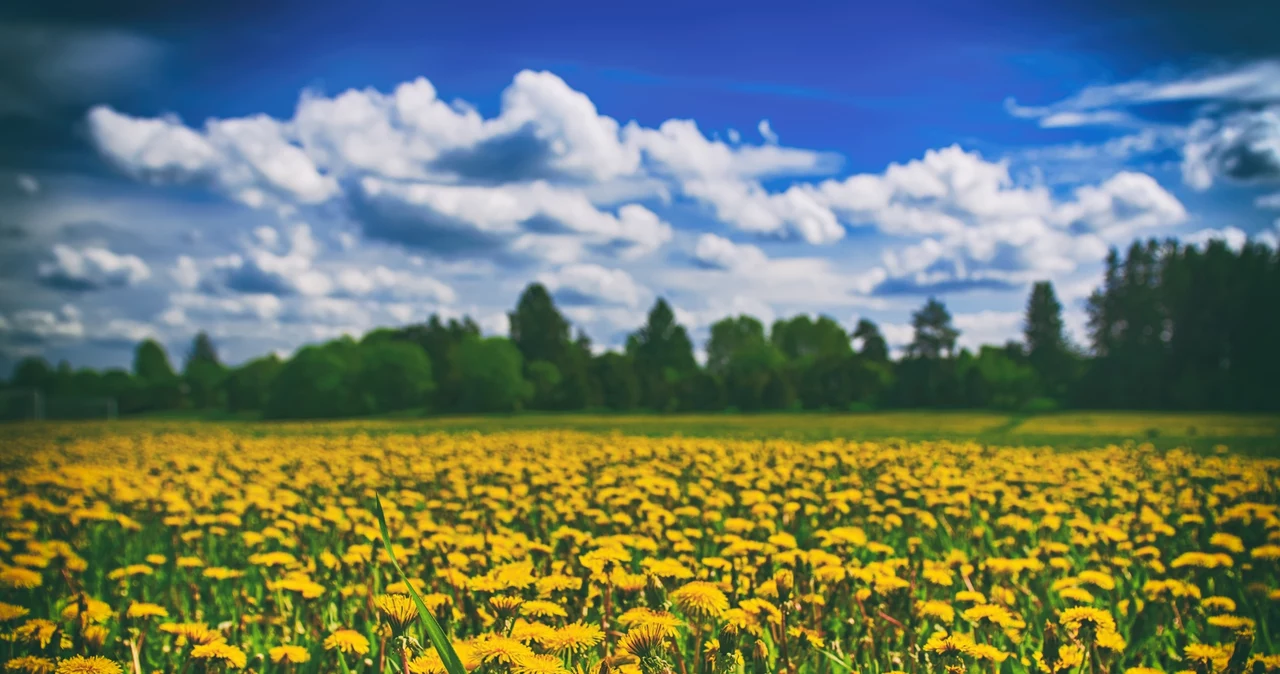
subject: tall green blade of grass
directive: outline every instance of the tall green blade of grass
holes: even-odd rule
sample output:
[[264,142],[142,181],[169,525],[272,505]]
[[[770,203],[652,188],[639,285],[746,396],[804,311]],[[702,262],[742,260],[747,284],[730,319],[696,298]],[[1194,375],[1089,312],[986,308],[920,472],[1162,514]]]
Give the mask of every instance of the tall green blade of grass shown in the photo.
[[380,497],[375,493],[376,514],[380,526],[381,538],[393,566],[406,587],[417,608],[421,625],[433,646],[441,658],[448,674],[467,674],[466,670],[442,629],[431,613],[399,564],[395,557]]

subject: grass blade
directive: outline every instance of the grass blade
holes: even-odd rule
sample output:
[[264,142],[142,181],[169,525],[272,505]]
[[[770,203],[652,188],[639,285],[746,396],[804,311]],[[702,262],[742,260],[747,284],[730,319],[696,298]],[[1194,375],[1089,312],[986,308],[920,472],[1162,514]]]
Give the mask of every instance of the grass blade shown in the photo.
[[448,674],[468,674],[444,632],[427,607],[394,556],[388,527],[379,495],[375,493],[376,515],[379,523],[382,540],[392,564],[407,589],[417,608],[421,624],[425,633],[442,660]]

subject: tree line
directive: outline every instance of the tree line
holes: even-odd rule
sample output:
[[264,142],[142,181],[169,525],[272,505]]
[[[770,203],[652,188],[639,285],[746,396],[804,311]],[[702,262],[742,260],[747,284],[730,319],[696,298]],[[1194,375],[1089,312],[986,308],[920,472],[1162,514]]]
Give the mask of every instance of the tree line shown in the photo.
[[971,350],[957,348],[958,331],[944,302],[931,297],[912,316],[913,339],[895,360],[877,324],[864,318],[849,332],[831,317],[799,315],[766,325],[747,314],[725,318],[711,325],[704,365],[695,359],[693,342],[667,302],[659,298],[622,350],[595,354],[588,336],[573,329],[543,285],[528,285],[509,316],[509,336],[485,337],[471,318],[443,320],[435,314],[422,324],[374,330],[358,340],[348,337],[302,348],[285,360],[271,354],[231,368],[222,364],[208,335],[196,335],[180,372],[174,369],[162,346],[151,339],[137,345],[132,370],[73,370],[65,361],[54,368],[38,357],[22,360],[7,385],[55,396],[108,396],[117,400],[121,415],[182,408],[259,414],[267,418],[326,418],[406,411],[445,414],[569,410],[679,412],[798,410],[852,411],[891,408],[982,408],[1030,412],[1072,408],[1280,411],[1280,281],[1280,255],[1253,241],[1234,251],[1218,240],[1200,247],[1148,239],[1108,254],[1103,283],[1088,299],[1088,345],[1072,344],[1064,329],[1061,305],[1050,282],[1035,283],[1027,300],[1022,339]]

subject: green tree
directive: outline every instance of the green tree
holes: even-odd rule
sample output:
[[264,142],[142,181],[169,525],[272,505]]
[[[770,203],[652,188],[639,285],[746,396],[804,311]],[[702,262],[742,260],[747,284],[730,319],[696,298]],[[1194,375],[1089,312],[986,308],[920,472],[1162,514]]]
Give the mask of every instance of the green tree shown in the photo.
[[640,403],[640,386],[633,363],[630,357],[622,353],[610,351],[593,358],[591,364],[593,377],[599,386],[601,404],[606,408],[617,411],[627,411],[636,409]]
[[864,318],[859,320],[852,335],[855,340],[859,340],[861,344],[860,355],[868,361],[880,363],[888,363],[890,359],[888,346],[876,323]]
[[395,337],[416,344],[426,352],[431,362],[436,387],[431,406],[434,410],[443,412],[457,411],[462,384],[461,376],[457,367],[457,351],[461,343],[469,338],[479,337],[481,332],[477,324],[468,317],[443,321],[434,313],[426,323],[408,326],[395,331]]
[[141,341],[136,349],[133,364],[134,375],[146,383],[168,382],[176,376],[164,347],[151,338]]
[[678,384],[681,378],[697,371],[697,363],[694,356],[692,343],[685,328],[676,321],[674,312],[665,299],[659,298],[649,313],[645,325],[627,338],[626,353],[633,359],[640,382],[642,405],[655,411],[669,411],[678,408]]
[[15,367],[10,384],[13,388],[27,388],[47,392],[52,388],[54,380],[54,371],[45,359],[37,356],[29,356],[21,359]]
[[352,417],[369,413],[374,409],[373,398],[361,390],[359,383],[361,364],[356,343],[348,337],[319,346],[305,346],[285,363],[272,382],[264,415],[269,418],[308,419]]
[[815,320],[804,314],[785,320],[775,321],[771,329],[770,341],[787,359],[794,362],[821,358],[846,356],[852,354],[852,346],[849,335],[838,322],[827,316],[820,316]]
[[273,381],[283,366],[281,361],[274,353],[266,356],[251,360],[231,370],[223,383],[224,393],[228,409],[235,412],[261,411],[266,407],[270,394]]
[[1047,394],[1059,401],[1063,400],[1071,376],[1072,358],[1064,331],[1062,316],[1062,306],[1056,297],[1052,284],[1046,280],[1034,284],[1027,303],[1024,331],[1027,361],[1038,376]]
[[221,406],[225,403],[222,382],[227,372],[219,360],[213,342],[203,330],[196,335],[184,366],[183,378],[188,390],[192,406],[197,409],[204,409]]
[[912,323],[914,334],[913,340],[907,347],[908,354],[914,357],[934,359],[944,356],[952,357],[959,333],[952,324],[952,317],[943,303],[931,297],[921,309],[912,314]]
[[181,381],[172,368],[168,355],[163,346],[153,339],[146,339],[139,344],[135,352],[133,364],[133,372],[140,385],[136,395],[141,396],[141,400],[122,403],[122,406],[140,411],[171,409],[179,407],[183,404],[183,389]]
[[519,350],[510,340],[502,337],[479,338],[471,336],[458,346],[456,362],[461,380],[459,409],[469,412],[509,412],[521,410],[532,394],[531,386],[523,377],[523,359]]
[[394,339],[389,335],[374,334],[372,339],[367,335],[360,345],[360,369],[356,384],[360,392],[371,399],[372,408],[379,413],[424,407],[435,387],[430,360],[425,351],[414,344]]
[[765,337],[763,325],[753,317],[742,315],[720,320],[711,326],[707,348],[708,358],[707,372],[723,380],[729,404],[742,411],[753,411],[763,409],[781,409],[789,406],[794,396],[793,390],[786,378],[783,370],[786,360],[782,352]]

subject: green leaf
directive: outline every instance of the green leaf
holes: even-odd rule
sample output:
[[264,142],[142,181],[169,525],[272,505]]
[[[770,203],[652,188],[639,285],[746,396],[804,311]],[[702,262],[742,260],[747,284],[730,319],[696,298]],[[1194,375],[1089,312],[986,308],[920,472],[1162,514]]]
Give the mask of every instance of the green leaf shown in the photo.
[[375,493],[376,514],[380,527],[381,537],[391,562],[407,589],[417,608],[421,625],[433,646],[441,658],[448,674],[468,674],[444,632],[429,610],[403,570],[395,559],[390,536],[380,497]]

